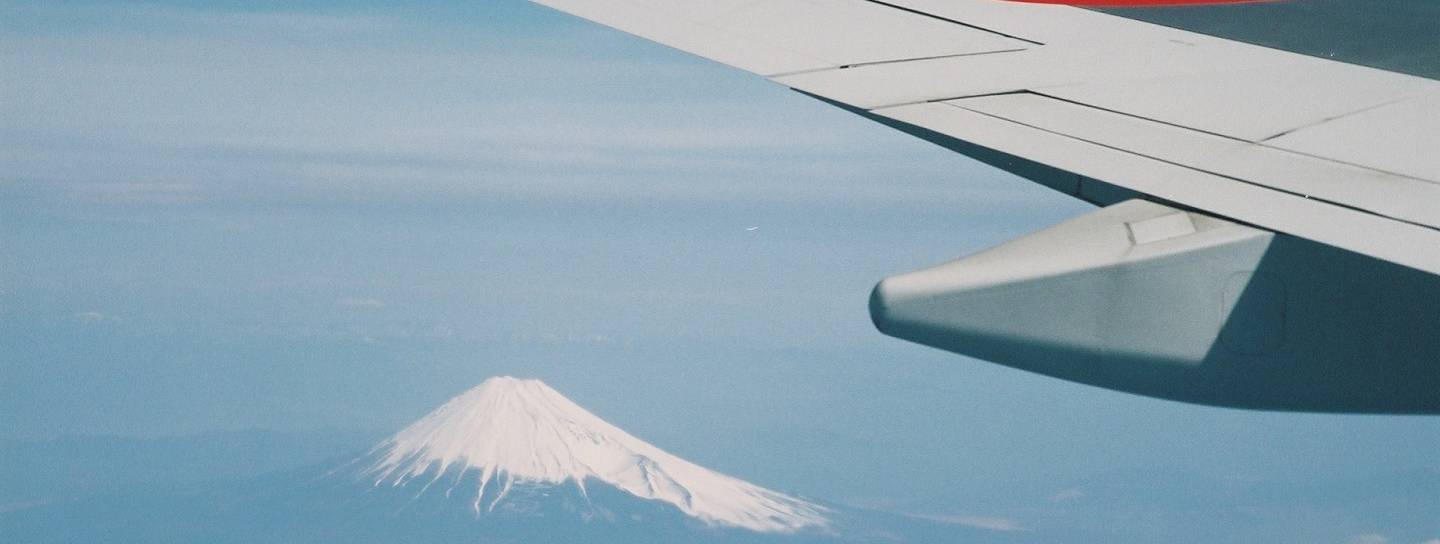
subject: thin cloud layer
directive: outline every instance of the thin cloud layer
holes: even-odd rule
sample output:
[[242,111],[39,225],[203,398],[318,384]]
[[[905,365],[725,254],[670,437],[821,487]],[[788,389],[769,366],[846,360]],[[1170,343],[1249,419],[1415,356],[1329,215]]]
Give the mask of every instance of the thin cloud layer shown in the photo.
[[1014,519],[1002,517],[973,516],[967,515],[943,515],[909,514],[908,517],[952,525],[958,525],[1002,532],[1031,531],[1018,521]]
[[[589,28],[480,20],[443,24],[417,16],[155,6],[3,6],[6,77],[0,111],[8,121],[0,129],[0,183],[50,181],[103,200],[178,204],[270,198],[313,199],[336,193],[372,200],[419,194],[594,198],[731,200],[744,194],[778,200],[961,202],[957,185],[969,178],[1003,178],[959,157],[764,82],[609,31]],[[1020,183],[982,186],[992,200],[1035,190]],[[561,17],[535,8],[520,18],[545,21]],[[496,13],[517,8],[499,2]]]

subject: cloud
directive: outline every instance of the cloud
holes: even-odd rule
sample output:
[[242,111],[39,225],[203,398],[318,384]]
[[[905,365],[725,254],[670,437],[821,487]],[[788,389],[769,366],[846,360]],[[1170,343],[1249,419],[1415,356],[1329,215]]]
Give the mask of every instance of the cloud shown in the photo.
[[113,318],[97,311],[84,311],[82,312],[78,312],[72,315],[72,318],[81,323],[92,324],[115,320]]
[[1058,491],[1051,495],[1048,500],[1054,503],[1075,501],[1083,498],[1087,495],[1082,489],[1076,488],[1070,488]]
[[947,524],[964,526],[1003,532],[1031,531],[1018,521],[1010,518],[962,515],[940,515],[918,514],[906,514],[907,517]]
[[1353,537],[1347,541],[1347,544],[1387,544],[1390,540],[1383,535],[1375,534],[1366,534],[1364,535],[1358,535]]
[[[430,195],[473,197],[680,199],[715,200],[752,197],[773,201],[960,203],[975,199],[976,184],[961,192],[936,179],[1000,175],[911,138],[730,70],[664,52],[617,35],[535,30],[499,40],[503,25],[488,23],[439,30],[398,16],[180,8],[76,7],[19,8],[17,28],[54,19],[91,21],[84,27],[61,26],[17,33],[6,43],[16,51],[6,69],[17,74],[0,99],[0,157],[7,157],[0,182],[64,180],[76,192],[104,203],[188,204],[192,203],[351,198],[385,200]],[[33,187],[32,194],[69,206],[48,187]],[[986,198],[1013,197],[1019,184],[1007,184]],[[347,40],[294,39],[319,33]]]
[[54,500],[38,500],[34,501],[23,501],[0,504],[0,513],[11,513],[46,506],[54,503]]
[[1440,538],[1437,538],[1433,539],[1427,540],[1421,543],[1422,544],[1440,544]]
[[122,181],[101,183],[93,182],[69,183],[63,185],[74,197],[117,203],[139,203],[178,204],[198,201],[200,188],[197,184],[189,183],[143,182],[129,182]]
[[123,28],[131,30],[181,29],[193,31],[224,32],[238,37],[257,33],[294,39],[296,35],[319,38],[332,38],[336,36],[389,31],[401,23],[396,18],[372,14],[307,12],[295,10],[233,9],[129,4],[123,6],[97,5],[5,5],[8,15],[29,22],[65,21],[71,24],[123,23]]
[[509,337],[513,343],[524,344],[559,345],[566,344],[593,345],[614,343],[614,341],[609,335],[591,332],[587,333],[564,332],[566,333],[545,332],[536,334],[522,333],[513,334]]
[[348,308],[365,309],[378,309],[387,307],[384,301],[378,299],[372,298],[345,297],[338,300],[337,304],[342,307]]

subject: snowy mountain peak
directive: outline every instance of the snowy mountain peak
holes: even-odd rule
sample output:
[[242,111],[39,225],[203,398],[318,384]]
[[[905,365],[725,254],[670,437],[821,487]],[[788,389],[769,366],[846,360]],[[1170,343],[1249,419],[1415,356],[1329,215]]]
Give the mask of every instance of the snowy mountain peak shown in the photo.
[[495,509],[516,485],[574,485],[584,494],[587,485],[606,484],[639,498],[665,502],[710,525],[735,527],[764,532],[789,532],[805,528],[828,526],[825,508],[705,469],[657,448],[600,419],[538,380],[495,377],[460,395],[375,447],[372,463],[365,472],[378,485],[401,486],[418,481],[424,491],[447,474],[447,496],[462,480],[479,484],[470,504],[477,515]]

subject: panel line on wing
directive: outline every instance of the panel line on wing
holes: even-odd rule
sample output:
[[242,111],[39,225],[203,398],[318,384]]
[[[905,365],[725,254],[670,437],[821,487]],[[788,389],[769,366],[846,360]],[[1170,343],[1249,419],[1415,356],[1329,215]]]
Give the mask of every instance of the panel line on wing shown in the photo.
[[863,0],[871,3],[891,8],[913,14],[947,22],[961,26],[1032,44],[1033,45],[1041,46],[1045,45],[1044,43],[984,27],[945,17],[935,14],[879,0]]
[[[1419,99],[1422,95],[1414,95],[1391,100],[1330,117],[1257,140],[1250,140],[1195,127],[1136,114],[1096,105],[1035,90],[1026,90],[1014,92],[990,93],[994,95],[1015,94],[1028,94],[1095,110],[1224,139],[1240,143],[1252,144],[1266,149],[1350,167],[1363,169],[1391,176],[1435,184],[1440,180],[1433,180],[1338,159],[1270,145],[1266,142],[1278,139],[1293,133],[1323,125],[1327,123],[1397,104]],[[924,102],[939,102],[987,96],[987,94]]]
[[764,74],[768,78],[779,78],[835,70],[843,70],[890,64],[968,57],[1021,52],[1029,50],[1025,48],[1009,48],[1007,49],[962,53],[929,56],[899,59],[863,62],[842,65],[834,67],[826,67],[774,74]]
[[1352,111],[1324,118],[1315,122],[1292,128],[1263,138],[1257,141],[1257,143],[1263,143],[1278,139],[1300,131],[1316,127],[1334,121],[1393,105],[1418,99],[1424,94],[1402,97],[1375,104]]
[[[1251,180],[1137,151],[1074,135],[999,115],[953,102],[940,102],[944,105],[960,109],[980,115],[1007,122],[1056,136],[1155,161],[1164,164],[1241,183],[1255,187],[1302,198],[1327,205],[1386,219],[1440,233],[1440,228],[1419,222],[1313,195],[1255,182]],[[1013,92],[1000,95],[1028,95],[1044,97],[1038,93],[1024,92]],[[1288,152],[1276,149],[1275,151]]]
[[1087,103],[1033,89],[1024,93],[1069,104],[1076,106],[1126,117],[1202,134],[1241,143],[1252,144],[1256,142],[1226,134],[1169,121],[1158,119],[1097,105]]

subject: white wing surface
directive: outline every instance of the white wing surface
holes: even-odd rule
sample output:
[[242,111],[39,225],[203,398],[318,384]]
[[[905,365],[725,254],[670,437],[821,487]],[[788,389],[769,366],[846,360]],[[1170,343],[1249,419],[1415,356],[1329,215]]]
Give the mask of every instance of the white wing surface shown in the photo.
[[1029,178],[1085,199],[1085,181],[1097,181],[1247,224],[1308,239],[1429,272],[1440,273],[1440,93],[1440,82],[1236,42],[1067,6],[979,0],[538,0],[539,3],[763,76],[788,87],[881,117],[979,146],[977,159],[998,161],[986,150],[1050,166],[1063,172]]
[[[1054,377],[1167,399],[1250,409],[1440,415],[1440,209],[1440,80],[1440,61],[1399,73],[1217,37],[1081,8],[994,0],[536,0],[546,5],[736,67],[1105,208],[982,253],[936,267],[885,279],[875,289],[869,310],[879,330],[892,336]],[[1384,60],[1440,58],[1440,44],[1427,50],[1423,28],[1408,40],[1424,49]],[[1311,4],[1255,4],[1303,11]]]

